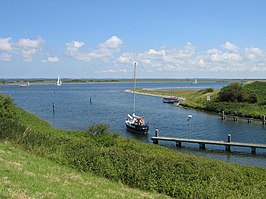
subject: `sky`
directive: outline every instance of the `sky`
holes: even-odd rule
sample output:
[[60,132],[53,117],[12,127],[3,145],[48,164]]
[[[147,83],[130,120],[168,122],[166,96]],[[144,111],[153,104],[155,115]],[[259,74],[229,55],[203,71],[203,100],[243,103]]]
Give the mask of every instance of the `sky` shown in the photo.
[[137,63],[137,78],[215,78],[266,79],[266,0],[130,0],[22,0],[0,0],[0,78],[55,78],[59,75],[63,78],[91,78],[95,79],[132,78],[133,74],[134,63]]

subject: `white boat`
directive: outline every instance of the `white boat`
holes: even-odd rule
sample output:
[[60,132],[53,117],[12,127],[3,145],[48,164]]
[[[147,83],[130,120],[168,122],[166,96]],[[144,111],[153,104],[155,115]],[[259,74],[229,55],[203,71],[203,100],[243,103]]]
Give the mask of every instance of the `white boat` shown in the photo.
[[196,77],[192,83],[193,84],[197,84],[197,80]]
[[128,131],[134,132],[137,133],[147,134],[149,129],[149,125],[145,123],[144,117],[139,116],[135,115],[135,99],[136,81],[136,64],[135,62],[134,69],[134,78],[133,95],[133,112],[130,116],[130,114],[127,114],[127,118],[125,119],[125,123]]
[[59,86],[63,85],[62,84],[62,82],[59,75],[58,77],[56,85]]
[[29,80],[26,84],[22,84],[19,86],[24,87],[30,86]]

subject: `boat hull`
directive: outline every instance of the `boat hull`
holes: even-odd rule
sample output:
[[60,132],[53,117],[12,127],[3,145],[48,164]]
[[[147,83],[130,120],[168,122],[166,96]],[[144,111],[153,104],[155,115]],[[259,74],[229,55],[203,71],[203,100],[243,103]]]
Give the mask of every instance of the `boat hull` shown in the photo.
[[176,98],[163,98],[163,102],[166,103],[175,103],[180,101]]
[[126,121],[125,123],[128,131],[135,132],[133,133],[147,134],[149,130],[149,126],[148,125],[144,125],[132,124],[131,123]]

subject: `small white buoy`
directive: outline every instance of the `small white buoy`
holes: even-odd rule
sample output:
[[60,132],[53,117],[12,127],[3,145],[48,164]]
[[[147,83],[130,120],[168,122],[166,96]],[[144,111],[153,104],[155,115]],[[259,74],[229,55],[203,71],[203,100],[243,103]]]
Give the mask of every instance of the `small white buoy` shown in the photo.
[[192,117],[192,115],[188,115],[188,122]]

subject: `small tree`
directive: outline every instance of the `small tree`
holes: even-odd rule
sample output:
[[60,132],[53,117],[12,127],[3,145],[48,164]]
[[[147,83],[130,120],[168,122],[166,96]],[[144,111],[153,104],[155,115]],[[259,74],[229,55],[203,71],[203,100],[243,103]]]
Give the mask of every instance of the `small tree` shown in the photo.
[[233,83],[228,86],[222,88],[220,92],[218,94],[218,99],[219,101],[228,102],[245,102],[256,103],[257,101],[257,96],[253,93],[249,93],[244,89],[243,88],[241,84],[237,83]]

